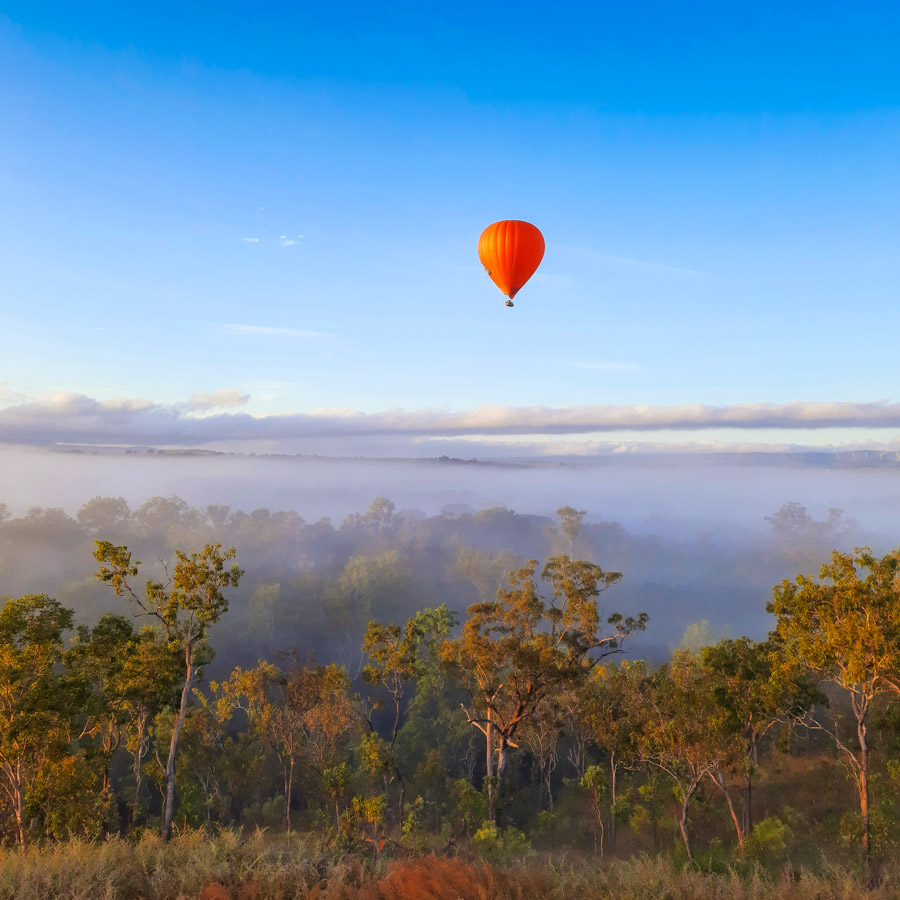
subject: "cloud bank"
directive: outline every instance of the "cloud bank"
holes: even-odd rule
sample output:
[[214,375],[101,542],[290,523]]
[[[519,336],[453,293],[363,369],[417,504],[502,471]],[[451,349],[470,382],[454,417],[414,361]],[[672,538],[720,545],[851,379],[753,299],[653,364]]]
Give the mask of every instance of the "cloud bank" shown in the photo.
[[337,409],[255,416],[246,412],[209,412],[246,403],[248,397],[231,388],[209,394],[196,393],[189,403],[164,405],[141,399],[117,399],[102,401],[80,394],[64,393],[39,401],[9,403],[0,410],[0,442],[21,444],[100,443],[195,446],[236,441],[280,441],[314,438],[404,437],[409,438],[521,435],[571,435],[625,431],[639,432],[744,429],[900,428],[900,403],[876,402],[824,402],[750,403],[721,406],[690,404],[674,406],[628,405],[571,406],[554,408],[540,406],[522,407],[491,406],[458,412],[423,410],[393,410],[371,413]]

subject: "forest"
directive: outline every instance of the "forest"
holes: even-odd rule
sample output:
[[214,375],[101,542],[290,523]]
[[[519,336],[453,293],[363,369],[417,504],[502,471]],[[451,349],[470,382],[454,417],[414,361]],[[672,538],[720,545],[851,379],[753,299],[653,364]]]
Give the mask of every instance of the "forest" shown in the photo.
[[[289,876],[306,889],[327,881],[337,898],[352,881],[364,896],[431,896],[419,888],[362,884],[373,876],[467,883],[451,896],[625,895],[627,866],[662,867],[659,878],[755,876],[758,886],[790,869],[793,884],[833,866],[863,888],[884,885],[900,836],[900,552],[858,546],[859,526],[835,509],[819,520],[793,501],[768,516],[766,535],[730,550],[702,536],[669,543],[563,505],[553,517],[451,506],[431,518],[379,498],[341,523],[304,521],[296,512],[193,507],[176,497],[153,497],[132,511],[122,498],[96,497],[71,515],[58,508],[35,508],[18,517],[0,505],[0,775],[1,896],[22,896],[52,854],[76,853],[79,871],[118,851],[123,872],[136,848],[153,846],[161,859],[206,841],[209,858],[250,856],[249,868],[300,853],[312,868]],[[702,581],[728,611],[756,600],[761,633],[743,637],[702,619],[674,629],[693,610],[683,597]],[[562,857],[583,867],[579,875],[547,874]],[[207,886],[247,881],[231,872],[200,878]],[[688,880],[665,896],[698,896]]]

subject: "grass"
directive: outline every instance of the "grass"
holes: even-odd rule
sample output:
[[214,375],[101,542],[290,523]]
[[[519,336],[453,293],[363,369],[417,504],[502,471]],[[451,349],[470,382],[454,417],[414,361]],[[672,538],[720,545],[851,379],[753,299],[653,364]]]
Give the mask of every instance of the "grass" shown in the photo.
[[887,868],[877,886],[866,892],[859,875],[843,868],[822,867],[818,872],[785,869],[772,874],[759,867],[709,874],[677,865],[664,857],[641,856],[600,866],[592,864],[562,864],[549,860],[496,868],[460,858],[425,858],[389,861],[376,873],[358,857],[329,860],[301,840],[289,846],[260,832],[248,835],[225,830],[212,835],[199,831],[179,833],[168,845],[147,833],[131,843],[118,837],[99,844],[76,841],[31,848],[23,853],[13,849],[0,850],[0,900],[290,900],[578,900],[794,900],[886,900],[900,897],[900,868]]

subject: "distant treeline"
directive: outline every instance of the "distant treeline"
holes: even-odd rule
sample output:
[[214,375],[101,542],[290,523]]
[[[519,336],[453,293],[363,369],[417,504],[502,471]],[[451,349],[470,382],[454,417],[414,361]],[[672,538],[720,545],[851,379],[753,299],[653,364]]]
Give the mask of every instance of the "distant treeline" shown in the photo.
[[[501,510],[448,510],[438,518],[398,512],[383,498],[336,528],[326,521],[309,525],[293,513],[197,511],[177,499],[155,498],[133,513],[121,499],[97,498],[71,518],[57,510],[38,510],[18,519],[0,514],[4,566],[28,553],[38,583],[56,563],[50,547],[92,544],[86,576],[67,592],[107,595],[109,611],[86,616],[40,590],[7,599],[0,616],[0,831],[9,843],[117,834],[208,823],[309,831],[331,849],[405,854],[467,846],[496,859],[564,841],[599,854],[680,847],[680,853],[814,861],[824,847],[837,854],[885,852],[900,838],[900,815],[891,781],[900,778],[900,573],[897,554],[836,551],[815,576],[783,580],[773,591],[770,638],[709,640],[701,626],[661,665],[624,659],[646,634],[646,609],[625,601],[623,574],[581,558],[590,545],[641,546],[612,522],[589,526],[583,511],[563,506],[553,520]],[[818,522],[796,503],[773,514],[771,558],[795,560],[849,527],[837,510]],[[245,638],[260,655],[244,663],[233,654]],[[251,559],[257,574],[276,568],[244,594]],[[536,551],[529,557],[509,551],[511,536]],[[242,536],[240,557],[218,538]],[[305,558],[278,570],[292,547]],[[278,579],[284,571],[293,579],[289,594]],[[427,566],[447,566],[429,582]]]
[[[860,532],[857,524],[835,509],[818,519],[797,503],[788,503],[772,515],[763,532],[712,530],[666,539],[650,533],[636,533],[595,513],[577,516],[564,527],[559,517],[525,514],[503,507],[474,510],[462,504],[447,505],[438,516],[398,509],[388,500],[376,498],[368,509],[339,521],[307,521],[294,510],[257,509],[247,512],[216,504],[197,509],[178,497],[153,497],[132,510],[123,498],[96,497],[71,515],[58,508],[35,508],[15,517],[0,502],[0,597],[46,592],[74,611],[78,620],[92,625],[106,612],[122,611],[112,595],[97,582],[92,562],[95,539],[127,545],[150,573],[161,575],[160,560],[169,559],[177,548],[200,548],[211,542],[238,548],[246,575],[231,595],[230,613],[214,631],[218,655],[210,677],[221,675],[235,664],[247,665],[285,650],[314,651],[320,660],[343,662],[353,675],[359,670],[362,638],[369,620],[404,621],[420,607],[445,604],[460,615],[479,597],[490,597],[510,570],[527,560],[561,555],[598,561],[606,568],[625,573],[615,593],[619,607],[646,610],[654,624],[637,645],[645,658],[664,660],[689,624],[709,619],[711,632],[764,636],[769,627],[764,608],[774,583],[797,572],[812,570],[831,549],[885,540]],[[498,558],[490,574],[477,571],[468,562],[475,551]]]

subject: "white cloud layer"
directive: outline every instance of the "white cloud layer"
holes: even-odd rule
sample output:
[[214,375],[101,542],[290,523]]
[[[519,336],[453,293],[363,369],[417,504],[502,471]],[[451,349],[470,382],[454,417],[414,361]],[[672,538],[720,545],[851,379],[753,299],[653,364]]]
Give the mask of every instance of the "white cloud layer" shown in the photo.
[[275,442],[319,438],[403,437],[409,439],[441,437],[524,435],[570,435],[613,432],[696,431],[722,429],[756,429],[900,428],[900,403],[876,402],[863,403],[835,402],[750,403],[721,406],[690,404],[675,406],[625,405],[621,406],[521,407],[492,406],[458,412],[390,410],[373,414],[339,409],[255,416],[244,412],[207,412],[246,403],[247,396],[230,387],[211,394],[197,393],[188,404],[163,405],[140,399],[120,398],[102,401],[80,394],[62,393],[41,401],[13,402],[0,409],[0,442],[27,444],[74,443],[122,443],[140,445],[197,445],[241,441]]

